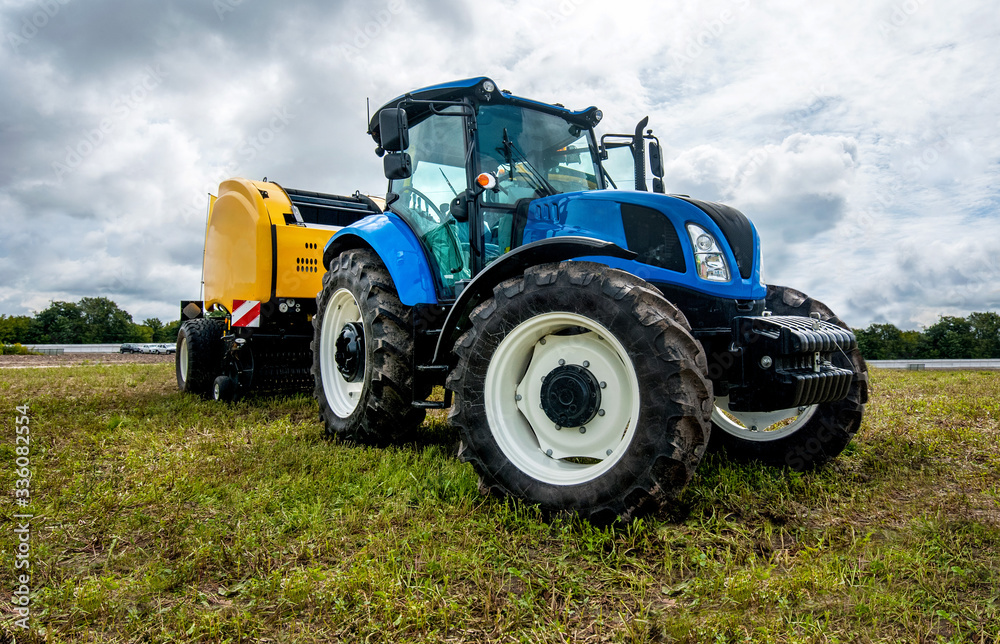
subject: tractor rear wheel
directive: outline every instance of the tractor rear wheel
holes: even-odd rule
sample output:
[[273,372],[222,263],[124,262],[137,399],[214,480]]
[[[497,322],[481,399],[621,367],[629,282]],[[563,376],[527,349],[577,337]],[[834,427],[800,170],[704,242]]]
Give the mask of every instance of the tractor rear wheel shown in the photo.
[[224,332],[223,322],[210,318],[200,318],[184,322],[179,329],[175,357],[176,376],[179,389],[184,392],[206,395],[210,393],[216,376],[221,372],[224,347],[222,339]]
[[[717,398],[712,416],[713,425],[711,446],[712,450],[725,451],[730,459],[745,462],[756,461],[773,466],[787,466],[795,470],[802,471],[818,466],[834,458],[845,449],[859,429],[867,396],[867,366],[857,348],[849,351],[835,353],[832,358],[833,366],[853,370],[857,375],[845,400],[790,409],[765,412],[733,412],[728,409],[728,398]],[[806,317],[817,312],[821,319],[846,329],[850,328],[824,304],[788,287],[768,286],[765,307],[775,315],[792,315]]]
[[412,309],[401,303],[388,271],[375,253],[365,249],[347,250],[334,259],[323,279],[323,288],[317,297],[318,311],[314,318],[313,359],[314,393],[327,434],[362,443],[384,443],[417,427],[423,422],[425,411],[411,407],[414,394],[422,401],[430,392],[430,385],[414,379],[413,366]]
[[712,399],[704,352],[672,305],[644,281],[627,273],[585,261],[536,266],[494,288],[494,294],[471,314],[472,328],[459,339],[456,350],[459,359],[447,385],[458,395],[449,419],[462,433],[461,459],[472,463],[484,492],[518,498],[540,505],[545,512],[572,512],[597,524],[626,520],[665,508],[688,484],[707,445]]

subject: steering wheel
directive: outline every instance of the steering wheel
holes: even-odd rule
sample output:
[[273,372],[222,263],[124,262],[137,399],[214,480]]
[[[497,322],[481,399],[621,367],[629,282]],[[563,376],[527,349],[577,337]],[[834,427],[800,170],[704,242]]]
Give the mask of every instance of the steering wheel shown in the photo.
[[444,220],[444,216],[438,207],[424,194],[415,188],[409,187],[404,187],[399,194],[401,198],[409,209],[426,219],[435,223],[440,223]]

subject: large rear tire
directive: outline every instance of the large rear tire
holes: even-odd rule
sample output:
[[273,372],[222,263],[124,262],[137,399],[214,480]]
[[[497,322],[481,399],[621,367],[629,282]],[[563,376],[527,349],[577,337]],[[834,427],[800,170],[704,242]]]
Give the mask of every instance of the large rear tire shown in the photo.
[[222,339],[224,332],[223,322],[210,318],[200,318],[184,322],[179,329],[175,357],[176,380],[181,391],[207,396],[211,390],[215,379],[221,371],[224,346]]
[[[745,462],[757,461],[772,466],[785,466],[801,471],[816,467],[836,457],[846,448],[860,427],[867,396],[867,366],[858,349],[835,353],[832,358],[834,366],[853,370],[857,375],[845,400],[791,409],[762,412],[733,412],[728,410],[727,398],[717,398],[712,416],[713,425],[711,449],[725,452],[730,459]],[[806,317],[818,312],[819,318],[846,329],[850,328],[824,304],[794,289],[781,286],[768,286],[765,307],[775,315],[792,315]]]
[[318,312],[314,318],[313,362],[314,392],[327,433],[360,443],[383,444],[419,426],[424,421],[425,411],[411,407],[415,392],[421,401],[430,393],[431,385],[414,380],[413,367],[412,309],[402,304],[387,269],[375,253],[365,249],[352,249],[334,258],[323,280],[323,289],[317,297]]
[[693,475],[708,441],[712,397],[703,350],[676,309],[644,281],[632,275],[587,261],[536,266],[496,286],[493,297],[480,305],[471,316],[472,327],[457,341],[458,360],[447,385],[458,395],[449,419],[461,432],[460,458],[473,464],[484,492],[523,499],[540,505],[545,512],[572,512],[595,523],[605,524],[661,510],[679,495]]

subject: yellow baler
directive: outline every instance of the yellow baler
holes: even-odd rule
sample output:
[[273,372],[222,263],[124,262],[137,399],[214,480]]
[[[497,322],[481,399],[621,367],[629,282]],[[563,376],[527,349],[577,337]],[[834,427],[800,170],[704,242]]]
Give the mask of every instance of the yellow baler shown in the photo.
[[[225,397],[236,390],[282,390],[306,388],[312,386],[310,342],[312,335],[311,319],[316,310],[316,296],[322,287],[324,245],[337,230],[370,214],[381,212],[381,205],[365,195],[342,196],[288,189],[273,182],[232,178],[220,184],[218,197],[211,196],[203,260],[203,300],[182,302],[182,320],[204,320],[187,325],[178,342],[177,378],[181,389]],[[194,354],[204,357],[205,361],[191,360]]]

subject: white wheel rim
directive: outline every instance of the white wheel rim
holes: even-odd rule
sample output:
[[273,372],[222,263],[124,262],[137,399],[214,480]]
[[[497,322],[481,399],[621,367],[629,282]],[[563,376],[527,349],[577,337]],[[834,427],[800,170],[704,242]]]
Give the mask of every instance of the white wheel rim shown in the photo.
[[[485,385],[485,410],[490,429],[499,447],[515,467],[536,480],[555,485],[572,485],[594,480],[614,467],[626,452],[635,434],[640,405],[638,380],[630,358],[623,345],[603,326],[584,316],[572,313],[554,312],[535,316],[511,330],[497,348],[487,370]],[[583,427],[558,428],[541,408],[542,378],[560,365],[559,360],[586,368],[601,384],[600,412]],[[586,329],[586,333],[563,335],[552,334],[576,327]]]
[[187,338],[181,338],[181,346],[179,354],[179,360],[181,377],[182,381],[187,382],[189,364],[188,366],[189,353]]
[[740,439],[757,442],[767,442],[777,440],[793,434],[815,414],[816,404],[797,408],[760,412],[730,411],[728,397],[716,397],[712,415],[712,422],[726,432]]
[[340,418],[346,418],[352,414],[358,406],[366,379],[354,383],[348,382],[340,372],[336,363],[336,342],[344,326],[349,323],[363,323],[360,307],[354,296],[349,290],[341,288],[332,295],[327,304],[321,329],[320,362],[320,369],[324,393],[328,404],[333,412]]

